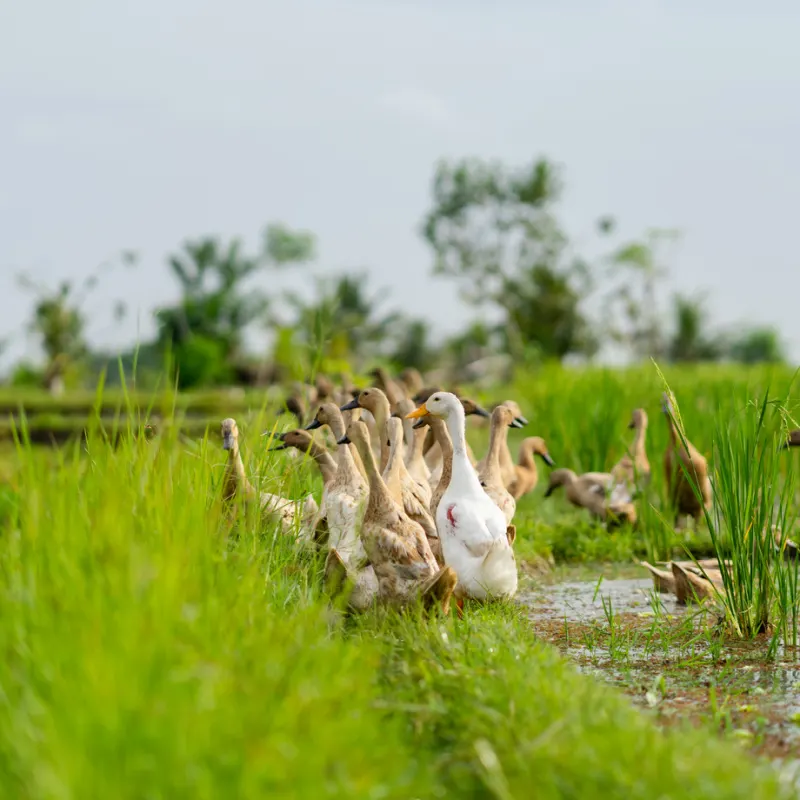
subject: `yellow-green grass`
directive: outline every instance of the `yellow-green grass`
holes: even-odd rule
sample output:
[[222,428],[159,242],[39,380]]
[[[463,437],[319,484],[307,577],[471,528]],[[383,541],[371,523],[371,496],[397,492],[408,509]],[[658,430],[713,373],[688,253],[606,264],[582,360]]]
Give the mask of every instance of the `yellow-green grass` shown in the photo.
[[[661,732],[612,690],[579,673],[533,637],[522,613],[511,606],[468,610],[464,619],[374,613],[349,621],[329,607],[319,588],[320,560],[250,514],[231,528],[222,513],[218,492],[224,455],[217,441],[186,442],[171,432],[159,438],[126,437],[113,449],[102,436],[56,451],[23,446],[5,454],[9,470],[0,534],[0,796],[20,798],[422,797],[674,797],[755,798],[780,796],[775,774],[704,731]],[[271,420],[254,418],[242,423],[247,470],[261,487],[297,498],[319,484],[311,469],[281,453],[267,454],[258,434]],[[534,387],[522,405],[532,421],[544,424],[543,392]],[[623,413],[614,436],[625,439]],[[521,503],[537,509],[537,497]]]

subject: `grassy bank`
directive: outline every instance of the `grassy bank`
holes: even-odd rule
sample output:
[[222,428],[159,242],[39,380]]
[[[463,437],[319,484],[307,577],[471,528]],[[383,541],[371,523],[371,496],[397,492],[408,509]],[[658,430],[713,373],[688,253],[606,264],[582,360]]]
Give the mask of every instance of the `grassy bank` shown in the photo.
[[[328,608],[318,591],[320,560],[248,517],[231,527],[217,502],[223,455],[216,441],[190,446],[170,434],[152,440],[125,438],[115,450],[102,438],[47,454],[28,447],[12,452],[13,472],[0,519],[0,796],[26,798],[327,797],[679,797],[777,797],[776,779],[728,745],[692,729],[661,733],[611,690],[580,674],[534,638],[522,614],[513,608],[471,609],[463,620],[375,614],[350,621]],[[297,497],[311,487],[308,470],[277,454],[264,455],[253,424],[245,441],[248,470],[267,488]]]

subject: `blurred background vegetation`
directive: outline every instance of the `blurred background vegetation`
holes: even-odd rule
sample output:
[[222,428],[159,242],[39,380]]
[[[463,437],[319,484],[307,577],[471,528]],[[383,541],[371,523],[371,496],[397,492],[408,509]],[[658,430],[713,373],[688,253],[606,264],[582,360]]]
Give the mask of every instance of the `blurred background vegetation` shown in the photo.
[[[546,362],[587,363],[612,353],[624,361],[780,363],[787,359],[779,330],[767,327],[716,328],[707,309],[705,297],[669,293],[670,248],[680,232],[657,229],[645,231],[637,241],[619,241],[612,216],[598,219],[595,241],[583,247],[601,255],[587,256],[568,236],[557,214],[563,176],[546,158],[518,167],[474,159],[439,162],[433,176],[429,207],[420,224],[420,234],[430,247],[433,273],[452,280],[452,300],[445,292],[441,302],[466,302],[474,311],[473,319],[460,333],[440,338],[430,320],[415,316],[413,309],[391,307],[391,286],[373,286],[365,272],[317,273],[315,234],[274,222],[266,225],[260,247],[249,253],[240,240],[223,241],[212,236],[182,243],[164,263],[181,291],[178,301],[156,309],[157,335],[122,352],[109,352],[87,340],[85,300],[104,281],[107,294],[116,269],[137,269],[137,253],[130,252],[84,276],[53,286],[40,285],[24,274],[18,280],[33,298],[28,334],[36,337],[42,357],[16,364],[4,380],[11,387],[43,388],[56,396],[69,388],[93,388],[103,372],[111,383],[120,381],[119,363],[138,389],[153,389],[166,372],[180,390],[239,385],[253,387],[308,378],[318,371],[336,375],[360,374],[368,364],[436,370],[434,377],[456,382],[507,379],[514,368],[531,368]],[[292,270],[313,286],[312,296],[284,289],[267,292],[268,278]],[[114,318],[121,321],[129,311],[123,297],[113,303]],[[254,332],[267,344],[259,351],[245,345]]]

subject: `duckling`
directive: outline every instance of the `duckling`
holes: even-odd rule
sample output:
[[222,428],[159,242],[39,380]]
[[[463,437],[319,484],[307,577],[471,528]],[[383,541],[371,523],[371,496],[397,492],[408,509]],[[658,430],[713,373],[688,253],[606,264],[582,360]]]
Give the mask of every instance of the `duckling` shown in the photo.
[[555,463],[550,455],[544,439],[538,436],[525,438],[520,445],[518,462],[515,466],[516,478],[509,490],[516,501],[526,494],[533,491],[538,483],[538,472],[534,458],[537,454],[550,468],[555,467]]
[[395,416],[387,420],[386,433],[390,454],[382,477],[394,500],[401,505],[410,519],[422,527],[437,561],[441,564],[441,548],[436,527],[429,510],[431,498],[431,490],[429,484],[419,484],[409,474],[403,461],[403,423]]
[[627,522],[633,525],[637,519],[635,508],[632,503],[610,500],[606,493],[611,489],[612,477],[609,473],[586,473],[578,477],[573,470],[561,468],[550,473],[548,486],[544,497],[549,497],[560,486],[565,487],[567,499],[574,506],[586,509],[595,517],[604,521],[610,525],[616,525]]
[[450,599],[457,584],[457,574],[449,567],[439,567],[422,528],[410,519],[392,496],[381,476],[372,451],[368,429],[361,420],[348,424],[346,436],[340,440],[339,444],[351,443],[358,449],[368,474],[369,484],[369,497],[361,531],[362,542],[378,581],[378,600],[387,605],[402,606],[420,597],[425,605],[439,603],[445,613],[449,612]]
[[644,409],[638,408],[633,411],[628,428],[635,431],[633,441],[628,451],[612,468],[611,473],[617,483],[625,484],[632,496],[649,485],[651,474],[650,466],[646,453],[645,441],[648,422],[648,418]]
[[436,523],[440,536],[445,563],[452,567],[458,576],[456,595],[461,603],[465,597],[481,600],[510,598],[516,593],[518,582],[516,563],[512,547],[515,529],[507,524],[504,514],[485,492],[466,453],[465,416],[463,405],[454,394],[438,391],[411,414],[409,418],[420,418],[427,415],[443,419],[453,445],[452,475],[437,509]]
[[486,493],[504,514],[507,524],[511,524],[516,508],[516,500],[505,487],[500,470],[500,451],[502,446],[506,444],[508,427],[521,427],[520,423],[516,420],[512,409],[505,405],[500,405],[495,408],[491,416],[491,428],[489,444],[487,454],[483,462],[483,467],[478,473],[479,480]]
[[302,500],[295,501],[267,492],[258,492],[247,478],[239,447],[239,433],[236,421],[232,418],[227,418],[220,422],[224,448],[229,453],[223,481],[223,501],[229,504],[236,498],[240,498],[247,504],[258,502],[264,516],[269,519],[277,519],[284,534],[297,534],[301,538],[307,537],[314,529],[319,510],[317,503],[311,495]]
[[[670,440],[664,458],[664,466],[668,491],[672,504],[676,510],[675,520],[677,525],[682,515],[689,516],[696,520],[702,519],[705,510],[710,510],[712,503],[712,490],[708,475],[708,462],[684,436],[682,440],[675,422],[674,411],[670,397],[665,392],[662,397],[662,410],[668,422]],[[692,476],[702,498],[697,498],[692,483],[687,476]]]

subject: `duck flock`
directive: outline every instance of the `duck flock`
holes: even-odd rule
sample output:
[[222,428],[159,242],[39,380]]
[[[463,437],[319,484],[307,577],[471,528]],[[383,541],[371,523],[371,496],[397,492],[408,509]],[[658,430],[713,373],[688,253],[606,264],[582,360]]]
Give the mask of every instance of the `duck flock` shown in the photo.
[[[237,424],[231,417],[221,422],[223,446],[228,452],[223,491],[224,502],[258,503],[263,515],[276,521],[283,533],[328,549],[323,578],[330,594],[346,592],[349,608],[360,612],[376,604],[398,607],[418,602],[448,611],[452,600],[461,611],[465,599],[507,601],[515,595],[518,586],[514,517],[518,500],[538,485],[537,456],[551,468],[545,498],[562,486],[570,503],[585,510],[609,527],[637,522],[635,502],[649,483],[651,471],[646,451],[647,413],[635,408],[628,427],[635,431],[630,448],[609,472],[576,473],[556,466],[541,436],[524,438],[515,464],[506,441],[509,428],[523,428],[529,423],[514,400],[502,402],[490,412],[459,392],[425,387],[417,370],[405,370],[396,380],[381,368],[372,372],[376,385],[370,388],[336,387],[321,375],[317,380],[308,411],[300,391],[286,399],[283,410],[298,417],[298,428],[282,433],[266,432],[274,440],[271,449],[299,453],[315,461],[324,485],[319,503],[312,495],[298,501],[256,490],[247,477],[239,449]],[[713,502],[707,461],[676,427],[671,399],[665,393],[661,403],[671,433],[664,459],[665,475],[678,526],[686,518],[700,519]],[[672,575],[642,562],[651,571],[657,589],[687,595],[687,584],[695,584],[695,597],[709,577],[696,572],[695,565],[672,564]],[[485,457],[477,461],[466,439],[468,417],[490,419],[490,439]],[[800,432],[796,432],[787,444],[800,446]]]

